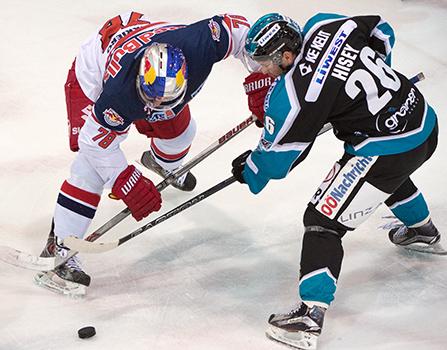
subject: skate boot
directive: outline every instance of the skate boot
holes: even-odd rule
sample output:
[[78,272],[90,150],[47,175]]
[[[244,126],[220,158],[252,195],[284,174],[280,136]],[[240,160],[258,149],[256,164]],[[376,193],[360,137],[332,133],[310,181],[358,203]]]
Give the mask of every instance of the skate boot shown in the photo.
[[301,304],[290,312],[286,314],[272,314],[268,320],[269,326],[266,331],[266,336],[271,339],[295,348],[305,350],[312,349],[316,349],[317,341],[318,337],[321,333],[325,313],[326,309],[319,306],[313,306],[311,307],[301,301]]
[[436,243],[440,240],[440,234],[439,232],[430,219],[427,223],[419,227],[413,228],[409,228],[403,225],[399,227],[394,228],[389,231],[389,238],[391,242],[397,245],[405,246],[419,243],[428,245],[432,245]]
[[441,255],[447,255],[447,251],[441,246],[440,242],[441,235],[430,219],[427,223],[419,227],[414,228],[410,228],[403,225],[394,228],[389,231],[389,238],[391,242],[406,249],[426,253]]
[[45,246],[40,255],[40,257],[54,257],[55,243],[54,226],[54,222],[52,222],[52,226]]
[[[83,271],[78,256],[73,256],[62,265],[51,271],[39,272],[35,275],[34,280],[36,284],[55,292],[74,297],[83,297],[86,293],[86,288],[89,286],[91,278]],[[40,256],[45,257],[60,256],[58,257],[65,258],[70,250],[63,245],[59,239],[55,238],[53,230],[51,230],[46,244]]]
[[[156,173],[162,177],[165,178],[170,175],[171,171],[166,170],[157,163],[153,156],[151,151],[147,151],[142,154],[141,160],[141,164],[150,170]],[[191,172],[187,172],[187,173],[176,179],[172,184],[172,186],[180,190],[189,192],[195,188],[197,182],[195,176]]]

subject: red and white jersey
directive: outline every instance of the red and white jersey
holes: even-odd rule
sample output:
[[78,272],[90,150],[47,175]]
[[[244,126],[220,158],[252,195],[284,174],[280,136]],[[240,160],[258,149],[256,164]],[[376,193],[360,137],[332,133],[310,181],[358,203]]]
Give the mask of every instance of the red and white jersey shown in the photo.
[[[164,32],[168,30],[175,30],[176,27],[184,29],[187,25],[169,23],[165,21],[152,21],[147,16],[137,12],[128,12],[111,18],[83,43],[76,58],[76,64],[75,66],[76,76],[85,95],[92,101],[96,101],[102,92],[104,79],[107,67],[112,62],[119,61],[122,56],[130,52],[134,46],[130,43],[126,49],[125,42],[131,37],[140,32],[144,34],[141,41],[143,45],[148,40],[156,41],[156,35]],[[244,16],[226,14],[221,16],[223,19],[221,23],[227,35],[228,41],[227,53],[224,58],[231,55],[243,61],[243,50],[247,33],[250,27],[250,23]],[[220,26],[214,26],[210,21],[210,31],[215,35],[215,39],[219,41],[220,31]]]

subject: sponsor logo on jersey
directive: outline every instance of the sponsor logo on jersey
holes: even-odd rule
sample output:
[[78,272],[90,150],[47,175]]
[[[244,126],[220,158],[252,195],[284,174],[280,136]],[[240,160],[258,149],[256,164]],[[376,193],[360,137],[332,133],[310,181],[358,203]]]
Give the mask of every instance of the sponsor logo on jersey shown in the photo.
[[277,23],[271,28],[258,40],[258,44],[262,47],[266,45],[271,39],[280,29],[280,27],[278,23]]
[[211,35],[213,40],[219,42],[220,40],[221,29],[219,24],[215,21],[212,19],[209,20],[208,26],[211,32]]
[[103,112],[104,120],[108,125],[115,126],[123,125],[124,123],[124,119],[115,111],[111,108],[108,108]]
[[331,34],[322,30],[320,30],[316,35],[313,40],[310,46],[307,50],[305,56],[305,60],[311,63],[315,63],[317,59],[324,47],[328,39],[330,38]]
[[357,26],[357,25],[353,20],[348,20],[338,30],[329,46],[323,55],[313,76],[305,97],[306,102],[314,102],[318,99],[327,77],[340,51],[340,49],[351,33]]
[[321,198],[322,195],[330,185],[333,180],[340,169],[340,165],[337,161],[326,176],[322,183],[317,190],[313,196],[310,202],[315,205]]
[[163,121],[172,119],[176,116],[174,112],[173,111],[169,109],[170,110],[162,111],[153,111],[147,116],[146,120],[153,123],[154,122]]
[[124,37],[129,34],[135,30],[140,28],[142,26],[136,26],[138,27],[127,28],[120,32],[115,35],[110,42],[105,51],[108,54],[113,48],[116,43]]
[[186,26],[177,26],[174,25],[162,27],[149,29],[144,29],[144,27],[129,34],[129,38],[125,41],[118,47],[111,52],[108,58],[106,69],[103,79],[105,83],[110,77],[115,77],[122,68],[120,62],[123,57],[127,54],[133,53],[142,48],[146,45],[152,42],[152,37],[158,34],[164,33],[165,32],[183,28]]
[[349,213],[343,213],[338,221],[344,224],[346,224],[357,221],[363,221],[365,217],[367,217],[371,215],[377,208],[377,207],[381,205],[381,202],[374,207],[371,206],[367,208],[363,209],[359,209],[353,212]]
[[272,142],[265,139],[266,138],[261,138],[259,142],[259,146],[260,150],[266,150],[266,151],[270,149],[272,145]]
[[[317,201],[316,209],[324,215],[332,219],[335,217],[338,211],[360,181],[360,179],[364,177],[374,163],[377,157],[354,157],[348,161],[346,165],[339,171],[333,181],[327,189],[324,196]],[[318,190],[314,198],[319,197]]]
[[270,86],[264,99],[264,106],[263,104],[264,112],[265,112],[268,110],[270,101],[270,98],[275,87],[280,78],[279,76],[278,78],[276,78]]
[[[83,123],[85,122],[90,115],[91,117],[93,106],[90,104],[81,110],[81,118],[84,122],[81,123]],[[69,122],[70,127],[72,135],[77,135],[79,134],[82,127],[80,126],[75,127],[71,127],[71,123]]]
[[[405,130],[408,123],[408,114],[411,114],[414,110],[419,101],[416,95],[416,91],[412,87],[405,101],[399,109],[393,108],[389,108],[386,113],[379,115],[376,120],[376,129],[379,131],[394,134],[402,132]],[[394,113],[391,116],[390,113]]]
[[301,63],[299,66],[300,72],[302,76],[304,76],[312,72],[312,68],[311,65],[305,63]]

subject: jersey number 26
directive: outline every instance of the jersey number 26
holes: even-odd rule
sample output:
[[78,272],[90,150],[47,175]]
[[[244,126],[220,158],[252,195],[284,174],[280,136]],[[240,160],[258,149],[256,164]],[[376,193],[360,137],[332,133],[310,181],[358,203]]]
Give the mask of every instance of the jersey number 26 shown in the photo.
[[[345,90],[347,94],[351,99],[355,99],[361,91],[360,87],[356,83],[358,82],[366,93],[366,97],[368,109],[374,116],[393,98],[389,90],[398,91],[401,85],[401,81],[394,71],[379,57],[376,54],[370,47],[364,47],[360,53],[360,58],[366,69],[358,69],[353,72],[348,79],[345,86]],[[372,75],[376,76],[380,81],[381,85],[388,90],[379,97],[379,90]]]

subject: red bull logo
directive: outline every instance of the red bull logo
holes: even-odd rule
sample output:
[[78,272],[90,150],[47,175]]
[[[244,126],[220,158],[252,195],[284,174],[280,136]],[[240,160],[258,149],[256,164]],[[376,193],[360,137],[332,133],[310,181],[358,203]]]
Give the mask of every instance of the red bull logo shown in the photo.
[[218,23],[212,19],[211,19],[208,24],[209,27],[211,32],[212,38],[213,40],[218,42],[220,41],[220,37],[221,31],[220,27]]
[[104,119],[106,123],[112,126],[124,125],[124,119],[116,112],[111,108],[107,108],[103,113]]

